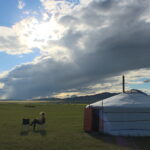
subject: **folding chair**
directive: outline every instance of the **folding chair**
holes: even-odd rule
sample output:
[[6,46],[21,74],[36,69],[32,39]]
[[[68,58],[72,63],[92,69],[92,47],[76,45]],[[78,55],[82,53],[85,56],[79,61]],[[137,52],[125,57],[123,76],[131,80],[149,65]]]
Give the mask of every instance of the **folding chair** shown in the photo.
[[29,131],[30,119],[27,119],[23,118],[22,121],[22,131]]

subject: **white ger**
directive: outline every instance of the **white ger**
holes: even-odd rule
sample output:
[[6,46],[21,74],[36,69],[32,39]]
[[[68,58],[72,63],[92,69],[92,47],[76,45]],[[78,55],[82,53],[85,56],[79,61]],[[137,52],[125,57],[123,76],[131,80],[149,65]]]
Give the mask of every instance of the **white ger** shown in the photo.
[[[131,90],[130,92],[124,93],[105,99],[106,100],[96,102],[86,106],[85,110],[90,108],[93,111],[90,111],[92,114],[92,129],[101,132],[117,136],[119,135],[124,136],[150,136],[150,97],[144,93],[137,90]],[[85,120],[85,127],[89,123],[88,121],[86,122]],[[86,110],[85,112],[85,118],[89,117],[87,116],[86,115]],[[88,113],[89,116],[89,111]]]

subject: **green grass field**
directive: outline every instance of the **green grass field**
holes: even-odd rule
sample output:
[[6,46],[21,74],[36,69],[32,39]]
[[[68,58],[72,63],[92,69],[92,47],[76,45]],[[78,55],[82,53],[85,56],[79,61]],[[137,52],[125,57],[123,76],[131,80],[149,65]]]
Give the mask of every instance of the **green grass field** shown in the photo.
[[[0,106],[0,150],[128,150],[132,149],[143,150],[150,150],[150,138],[122,138],[123,142],[124,143],[118,142],[118,137],[114,137],[106,135],[101,135],[96,133],[88,134],[83,131],[83,109],[86,105],[70,104],[45,104],[47,103],[39,104],[29,104],[36,107],[25,107],[26,104],[8,104],[2,103]],[[37,115],[42,111],[46,112],[47,120],[45,128],[45,131],[38,130],[34,133],[31,128],[29,132],[25,134],[22,133],[21,126],[21,122],[23,117],[32,119],[39,116]]]

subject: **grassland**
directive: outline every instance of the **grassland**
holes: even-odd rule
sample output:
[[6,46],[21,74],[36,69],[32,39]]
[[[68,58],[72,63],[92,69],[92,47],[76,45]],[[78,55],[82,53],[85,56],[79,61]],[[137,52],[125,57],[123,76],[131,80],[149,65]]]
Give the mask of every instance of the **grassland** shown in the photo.
[[[33,104],[24,104],[26,103],[21,104],[1,103],[0,106],[0,150],[128,150],[132,149],[143,150],[150,150],[150,143],[149,145],[150,138],[133,138],[113,137],[106,135],[100,135],[96,133],[88,134],[83,131],[83,109],[85,105],[71,104],[49,104],[45,103]],[[25,134],[22,132],[21,125],[22,118],[28,118],[32,119],[38,116],[40,111],[46,112],[47,116],[47,120],[46,124],[45,131],[38,130],[35,132],[33,132],[31,127],[30,131]],[[34,107],[27,107],[32,106]]]

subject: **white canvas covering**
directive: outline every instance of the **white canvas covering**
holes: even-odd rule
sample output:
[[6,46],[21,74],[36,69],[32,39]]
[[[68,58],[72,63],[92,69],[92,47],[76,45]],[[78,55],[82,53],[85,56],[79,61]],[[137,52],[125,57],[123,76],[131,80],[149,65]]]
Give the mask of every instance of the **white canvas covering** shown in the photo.
[[132,93],[130,94],[124,93],[117,95],[106,99],[102,101],[99,101],[95,103],[89,105],[86,107],[91,107],[94,109],[99,109],[99,118],[104,121],[103,122],[103,132],[106,133],[114,135],[137,136],[150,136],[150,97],[146,95],[139,93]]

